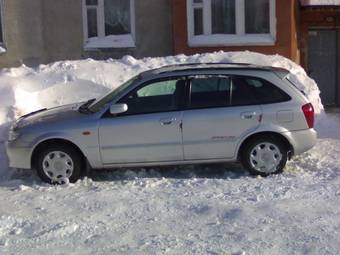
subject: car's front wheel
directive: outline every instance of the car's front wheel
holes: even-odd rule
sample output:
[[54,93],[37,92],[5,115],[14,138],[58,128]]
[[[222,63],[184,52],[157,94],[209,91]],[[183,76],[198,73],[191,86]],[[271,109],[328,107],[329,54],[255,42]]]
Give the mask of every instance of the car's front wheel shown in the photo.
[[287,150],[281,140],[275,137],[260,137],[250,140],[246,145],[244,149],[241,153],[241,160],[244,167],[252,174],[256,175],[267,176],[273,174],[277,174],[282,172],[286,164],[287,160]]
[[83,164],[82,157],[78,151],[71,147],[66,145],[54,145],[48,147],[41,150],[37,157],[35,167],[40,178],[44,181],[48,183],[55,184],[61,184],[69,182],[75,182],[79,179],[81,175],[81,171]]

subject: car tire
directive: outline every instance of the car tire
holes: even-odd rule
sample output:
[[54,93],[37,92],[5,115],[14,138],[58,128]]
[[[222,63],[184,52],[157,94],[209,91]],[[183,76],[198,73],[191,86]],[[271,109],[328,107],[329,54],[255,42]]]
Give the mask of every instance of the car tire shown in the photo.
[[265,177],[273,174],[277,174],[282,173],[287,161],[288,157],[288,151],[284,145],[281,140],[275,137],[258,137],[251,140],[246,144],[241,153],[241,162],[244,167],[253,175],[259,175]]
[[73,147],[66,145],[51,145],[41,150],[38,154],[35,163],[35,168],[37,171],[39,177],[45,182],[52,184],[64,184],[68,182],[74,183],[81,177],[81,173],[84,166],[83,156],[75,149]]

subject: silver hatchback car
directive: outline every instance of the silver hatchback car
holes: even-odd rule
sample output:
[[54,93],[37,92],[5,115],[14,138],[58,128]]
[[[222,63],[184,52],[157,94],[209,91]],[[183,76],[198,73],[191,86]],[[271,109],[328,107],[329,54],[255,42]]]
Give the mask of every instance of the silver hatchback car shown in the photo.
[[316,142],[317,134],[313,128],[314,110],[307,98],[289,80],[289,71],[283,69],[242,64],[187,64],[160,68],[145,72],[131,79],[101,99],[93,99],[86,102],[49,109],[43,109],[23,116],[15,122],[10,131],[7,146],[7,152],[11,167],[26,169],[35,168],[42,180],[51,183],[75,182],[87,168],[98,169],[121,167],[166,165],[240,161],[250,173],[265,176],[282,172],[288,159],[294,155],[300,154],[312,148]]

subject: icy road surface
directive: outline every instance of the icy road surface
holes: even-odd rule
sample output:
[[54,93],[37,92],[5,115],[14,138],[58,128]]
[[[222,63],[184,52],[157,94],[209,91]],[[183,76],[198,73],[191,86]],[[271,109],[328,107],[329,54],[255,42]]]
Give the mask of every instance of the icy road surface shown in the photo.
[[288,166],[285,174],[266,178],[256,178],[249,176],[238,164],[174,167],[155,169],[116,170],[105,172],[94,172],[91,177],[70,185],[55,187],[43,184],[29,172],[18,172],[8,181],[0,184],[0,254],[319,254],[340,254],[340,139],[340,115],[331,114],[318,126],[320,137],[317,145],[313,150],[294,159]]

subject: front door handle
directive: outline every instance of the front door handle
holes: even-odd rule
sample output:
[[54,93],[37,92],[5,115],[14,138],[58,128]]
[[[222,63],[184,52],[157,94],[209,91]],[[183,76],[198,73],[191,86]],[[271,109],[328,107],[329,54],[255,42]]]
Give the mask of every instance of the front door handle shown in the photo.
[[177,118],[162,118],[164,119],[160,119],[161,126],[162,124],[163,126],[166,125],[170,125],[177,120],[175,119]]
[[255,112],[243,112],[245,113],[241,113],[241,118],[244,119],[252,119],[258,114]]

